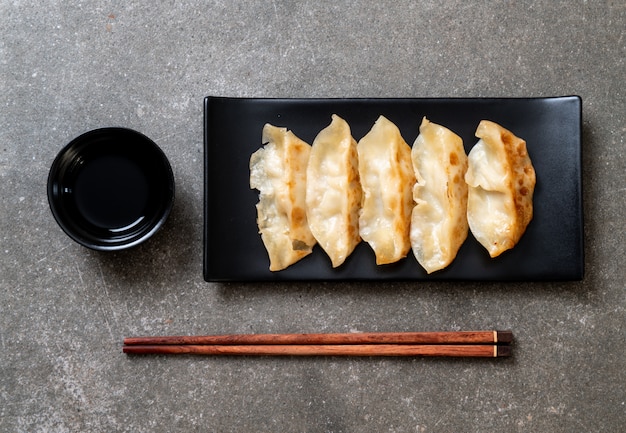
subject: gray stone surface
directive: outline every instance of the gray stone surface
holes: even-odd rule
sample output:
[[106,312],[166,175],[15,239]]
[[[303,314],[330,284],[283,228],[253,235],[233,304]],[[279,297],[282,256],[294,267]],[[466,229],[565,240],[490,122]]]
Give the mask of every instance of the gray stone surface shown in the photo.
[[[309,431],[314,432],[478,432],[490,431],[551,432],[622,432],[626,415],[625,306],[625,147],[626,7],[624,1],[520,1],[498,2],[432,1],[198,1],[134,2],[0,0],[0,62],[0,431],[33,432]],[[584,124],[583,154],[586,273],[584,281],[559,283],[209,284],[202,280],[202,98],[207,95],[293,97],[548,96],[578,94],[583,98]],[[62,233],[49,212],[45,186],[49,167],[57,151],[72,138],[90,129],[112,125],[132,127],[155,139],[171,160],[177,181],[177,203],[166,227],[147,243],[129,252],[102,254],[82,248]],[[247,332],[321,332],[466,329],[511,328],[517,337],[514,358],[496,361],[431,359],[126,357],[121,351],[122,337],[141,334],[193,334]]]

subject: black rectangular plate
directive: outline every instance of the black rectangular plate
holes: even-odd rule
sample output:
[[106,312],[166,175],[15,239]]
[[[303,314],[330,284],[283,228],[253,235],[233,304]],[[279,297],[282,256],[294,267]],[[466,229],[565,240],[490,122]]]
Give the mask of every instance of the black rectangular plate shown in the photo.
[[[364,280],[372,281],[413,280],[501,281],[579,280],[583,277],[584,263],[581,179],[581,144],[582,100],[577,96],[543,98],[361,99],[278,99],[206,97],[204,107],[205,177],[204,280],[209,281]],[[427,275],[411,253],[398,263],[377,267],[372,249],[362,241],[342,266],[333,269],[327,256],[318,245],[313,253],[283,271],[269,272],[269,260],[256,226],[256,207],[259,192],[249,188],[249,158],[261,145],[261,134],[264,123],[288,128],[310,145],[318,132],[329,124],[334,112],[348,122],[357,141],[367,133],[379,115],[383,115],[398,126],[406,142],[412,145],[418,134],[422,117],[449,128],[463,138],[466,152],[478,141],[473,134],[480,120],[487,119],[498,123],[526,141],[528,150],[536,171],[537,181],[534,198],[534,217],[517,246],[494,259],[490,259],[485,249],[469,234],[453,263],[444,270]]]

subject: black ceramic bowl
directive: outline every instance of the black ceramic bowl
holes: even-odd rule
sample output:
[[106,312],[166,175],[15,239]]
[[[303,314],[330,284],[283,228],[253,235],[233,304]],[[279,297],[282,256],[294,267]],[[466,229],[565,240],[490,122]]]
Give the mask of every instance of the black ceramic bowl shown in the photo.
[[74,139],[58,154],[51,167],[48,179],[48,198],[51,210],[56,220],[65,233],[83,246],[96,250],[110,251],[130,248],[144,241],[154,234],[165,222],[173,205],[175,184],[172,169],[164,153],[152,140],[140,133],[126,128],[103,128],[88,132]]

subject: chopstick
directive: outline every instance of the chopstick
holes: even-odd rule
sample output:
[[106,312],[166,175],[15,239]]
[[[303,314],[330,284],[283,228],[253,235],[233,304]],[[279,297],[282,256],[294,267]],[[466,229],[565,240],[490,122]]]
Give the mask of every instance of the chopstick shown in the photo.
[[123,352],[129,354],[184,354],[207,355],[257,355],[274,356],[279,355],[310,356],[424,356],[465,357],[498,357],[511,356],[512,331],[445,331],[443,332],[401,332],[314,334],[237,334],[194,336],[129,337],[124,339]]
[[339,344],[499,344],[511,343],[513,336],[511,331],[490,331],[454,331],[432,332],[375,332],[353,333],[325,333],[291,334],[235,334],[192,336],[128,337],[124,339],[124,345],[246,345],[281,344],[304,345]]
[[145,345],[127,346],[123,348],[124,353],[133,354],[182,354],[205,355],[256,355],[275,356],[280,355],[303,356],[431,356],[454,357],[497,357],[510,356],[511,352],[509,345],[430,345],[390,344],[370,344],[362,345],[349,344],[345,345]]

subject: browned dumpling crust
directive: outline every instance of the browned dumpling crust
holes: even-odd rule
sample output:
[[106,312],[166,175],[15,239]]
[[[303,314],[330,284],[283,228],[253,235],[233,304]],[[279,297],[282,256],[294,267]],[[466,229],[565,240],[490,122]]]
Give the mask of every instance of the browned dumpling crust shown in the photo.
[[263,128],[262,141],[266,145],[253,153],[250,160],[250,187],[259,190],[259,201],[256,206],[259,232],[270,259],[270,271],[278,271],[286,268],[311,253],[316,242],[311,232],[307,221],[305,205],[306,181],[306,170],[311,150],[311,146],[286,129],[267,124]]
[[480,139],[468,154],[469,165],[465,178],[469,188],[467,213],[470,229],[475,238],[486,248],[491,257],[496,257],[517,244],[525,231],[533,216],[533,197],[536,181],[536,175],[524,140],[516,136],[510,131],[491,121],[484,120],[479,123],[475,135]]

